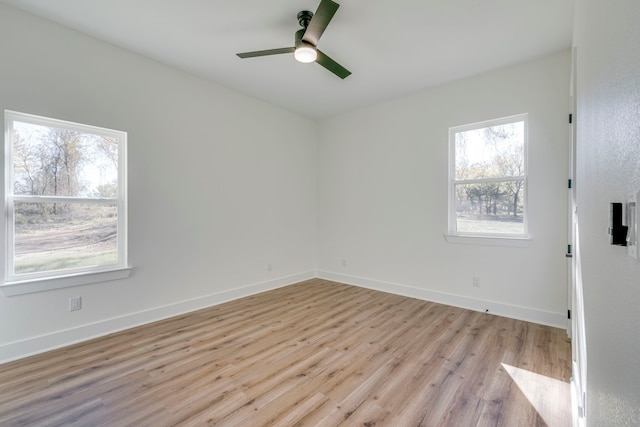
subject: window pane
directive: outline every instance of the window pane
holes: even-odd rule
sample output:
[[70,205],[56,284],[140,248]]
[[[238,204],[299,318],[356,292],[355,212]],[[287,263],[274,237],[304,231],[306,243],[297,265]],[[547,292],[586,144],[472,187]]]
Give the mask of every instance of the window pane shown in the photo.
[[455,180],[461,180],[503,177],[515,177],[524,175],[524,121],[511,123],[464,131],[455,133]]
[[17,121],[13,121],[13,151],[14,195],[33,195],[79,197],[104,197],[113,198],[117,197],[118,180],[118,142],[117,138]]
[[15,206],[15,236],[14,269],[16,274],[61,270],[71,268],[111,265],[117,263],[117,209],[116,205],[61,203],[34,203],[18,202]]
[[515,234],[523,234],[525,230],[523,218],[524,180],[511,180],[498,182],[467,184],[455,184],[455,201],[457,232]]

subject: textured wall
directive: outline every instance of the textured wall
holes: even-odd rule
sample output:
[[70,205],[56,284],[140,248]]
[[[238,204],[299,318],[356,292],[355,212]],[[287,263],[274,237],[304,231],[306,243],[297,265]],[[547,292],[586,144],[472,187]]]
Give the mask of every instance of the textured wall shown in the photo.
[[589,426],[638,426],[640,422],[640,262],[627,256],[625,248],[609,246],[607,232],[610,201],[624,202],[629,193],[640,191],[640,33],[637,20],[640,15],[640,3],[636,0],[578,0],[576,7],[576,20],[574,43],[577,48],[577,195],[582,257],[587,351],[587,420]]

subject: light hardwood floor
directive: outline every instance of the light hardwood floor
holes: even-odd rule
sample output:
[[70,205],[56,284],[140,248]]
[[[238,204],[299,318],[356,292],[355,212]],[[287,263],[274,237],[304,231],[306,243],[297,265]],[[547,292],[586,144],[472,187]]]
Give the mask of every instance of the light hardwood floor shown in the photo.
[[570,425],[570,344],[564,330],[326,281],[315,279],[13,362],[0,365],[0,426],[60,425],[97,426],[196,426],[201,425],[244,426],[566,426]]

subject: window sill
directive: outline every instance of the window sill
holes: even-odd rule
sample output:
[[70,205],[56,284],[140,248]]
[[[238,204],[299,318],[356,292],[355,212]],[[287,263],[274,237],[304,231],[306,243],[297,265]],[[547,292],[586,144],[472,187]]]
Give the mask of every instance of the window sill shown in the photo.
[[529,247],[531,239],[528,237],[503,237],[463,235],[459,235],[443,234],[444,237],[447,243],[454,244],[476,245],[510,247]]
[[0,284],[0,289],[4,295],[8,297],[71,287],[114,280],[128,278],[133,268],[130,267],[120,269],[100,272],[88,273],[84,273],[53,278],[6,282]]

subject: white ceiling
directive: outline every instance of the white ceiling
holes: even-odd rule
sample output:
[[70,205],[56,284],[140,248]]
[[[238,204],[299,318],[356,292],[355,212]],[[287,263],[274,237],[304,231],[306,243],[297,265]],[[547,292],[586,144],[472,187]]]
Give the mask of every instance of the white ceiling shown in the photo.
[[341,5],[317,47],[353,73],[343,81],[317,64],[300,64],[290,54],[240,60],[235,54],[240,52],[292,46],[295,31],[299,29],[296,14],[302,10],[315,11],[320,0],[0,0],[5,3],[244,93],[311,118],[320,119],[422,89],[569,48],[572,44],[573,0],[335,0]]

